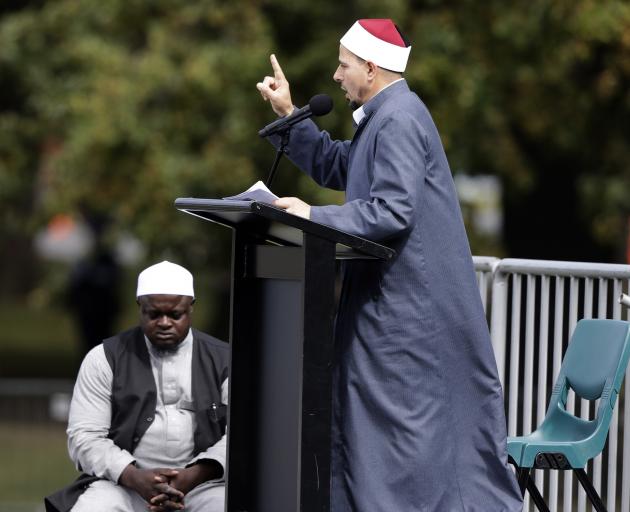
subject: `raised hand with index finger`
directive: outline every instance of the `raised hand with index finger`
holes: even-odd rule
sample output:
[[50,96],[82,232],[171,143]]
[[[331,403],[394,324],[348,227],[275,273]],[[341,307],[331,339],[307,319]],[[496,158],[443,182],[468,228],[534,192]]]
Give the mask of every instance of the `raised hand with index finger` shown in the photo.
[[280,116],[286,116],[292,114],[294,107],[291,98],[289,84],[285,77],[283,71],[273,53],[270,58],[274,76],[265,76],[262,82],[257,83],[256,86],[265,101],[269,100],[275,113]]

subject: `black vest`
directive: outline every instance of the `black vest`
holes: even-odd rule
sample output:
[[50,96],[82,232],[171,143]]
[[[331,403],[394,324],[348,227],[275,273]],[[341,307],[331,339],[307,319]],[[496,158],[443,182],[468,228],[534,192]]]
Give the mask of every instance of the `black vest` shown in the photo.
[[[141,328],[135,327],[103,342],[106,356],[113,373],[112,394],[112,419],[108,436],[117,446],[132,453],[153,420],[157,402],[157,392],[151,367],[150,358]],[[200,452],[215,444],[225,434],[226,422],[226,406],[221,403],[221,385],[227,377],[229,358],[229,345],[197,330],[193,329],[192,377],[191,391],[196,419],[194,438],[195,454]],[[83,491],[99,477],[82,474],[73,484],[45,498],[46,512],[67,512],[72,508]]]

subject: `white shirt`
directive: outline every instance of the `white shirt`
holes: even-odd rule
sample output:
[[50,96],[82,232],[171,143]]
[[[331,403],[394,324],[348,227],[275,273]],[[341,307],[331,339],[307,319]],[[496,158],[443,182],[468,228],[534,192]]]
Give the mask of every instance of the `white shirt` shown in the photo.
[[[107,438],[111,423],[111,394],[113,375],[102,344],[92,349],[83,360],[75,385],[70,408],[68,428],[68,446],[71,459],[84,472],[116,482],[127,465],[135,461],[139,468],[165,467],[169,468],[184,467],[203,459],[215,459],[225,470],[226,452],[226,439],[225,435],[213,446],[194,457],[194,433],[196,425],[195,412],[186,409],[186,402],[191,402],[192,330],[174,351],[157,350],[145,336],[157,392],[156,410],[150,426],[132,454],[116,446],[112,440]],[[222,384],[222,403],[228,404],[228,383],[227,378]]]
[[[352,112],[353,119],[357,126],[358,126],[365,116],[363,105],[358,108]],[[405,78],[400,78],[388,84],[378,91],[371,99],[387,88],[396,83],[404,79]]]

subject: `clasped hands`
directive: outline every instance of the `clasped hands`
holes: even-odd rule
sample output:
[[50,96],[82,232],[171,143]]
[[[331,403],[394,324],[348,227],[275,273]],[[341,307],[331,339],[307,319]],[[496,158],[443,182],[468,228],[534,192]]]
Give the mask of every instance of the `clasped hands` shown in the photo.
[[184,498],[187,493],[199,484],[222,476],[222,469],[219,464],[213,461],[202,461],[187,468],[172,469],[168,468],[140,469],[132,464],[126,467],[119,479],[120,484],[137,492],[148,503],[148,509],[154,512],[167,512],[185,509]]
[[[289,84],[276,58],[273,54],[270,57],[271,64],[274,76],[265,76],[262,82],[257,83],[256,86],[265,101],[269,101],[275,113],[280,116],[286,116],[292,114],[294,107],[291,98]],[[308,219],[310,219],[310,206],[300,199],[293,197],[284,197],[274,201],[273,205],[283,209],[289,213]]]

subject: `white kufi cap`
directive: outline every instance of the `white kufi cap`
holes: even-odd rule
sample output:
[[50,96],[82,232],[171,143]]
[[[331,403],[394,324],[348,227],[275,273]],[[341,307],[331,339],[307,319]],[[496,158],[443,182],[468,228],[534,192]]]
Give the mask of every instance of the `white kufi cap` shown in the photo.
[[136,297],[147,295],[180,295],[194,297],[193,280],[193,276],[188,270],[181,266],[167,261],[162,262],[151,266],[141,272],[138,277],[137,290]]

